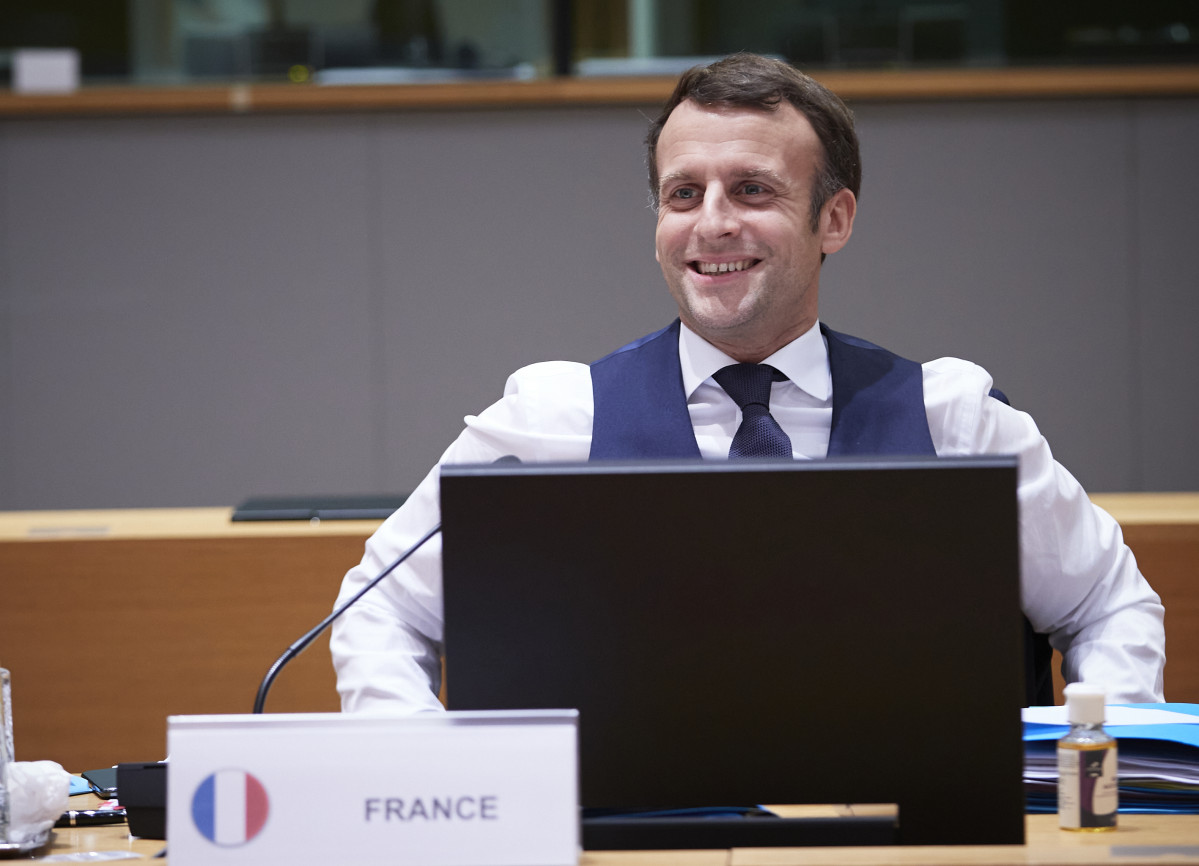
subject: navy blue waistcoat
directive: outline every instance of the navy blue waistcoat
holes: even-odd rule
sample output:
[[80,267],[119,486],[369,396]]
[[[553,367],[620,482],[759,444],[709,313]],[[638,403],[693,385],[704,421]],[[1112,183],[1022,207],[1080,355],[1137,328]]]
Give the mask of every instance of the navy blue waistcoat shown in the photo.
[[[700,457],[687,406],[678,354],[679,320],[671,326],[631,343],[590,365],[595,408],[590,459],[679,458]],[[828,455],[935,455],[925,413],[921,366],[862,340],[832,331],[821,324],[821,331],[827,341],[833,388],[833,411]]]

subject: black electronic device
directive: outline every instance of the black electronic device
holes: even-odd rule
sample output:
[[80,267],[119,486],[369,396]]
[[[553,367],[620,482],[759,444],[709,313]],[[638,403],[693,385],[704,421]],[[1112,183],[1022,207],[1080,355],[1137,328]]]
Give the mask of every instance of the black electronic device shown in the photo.
[[115,797],[117,793],[116,771],[114,767],[83,771],[80,776],[88,782],[92,792],[102,798],[108,798]]
[[120,801],[126,812],[130,834],[137,837],[166,840],[167,773],[169,765],[165,762],[127,762],[118,764],[116,770],[118,794]]
[[[1014,457],[749,462],[715,461],[444,466],[441,477],[447,690],[450,709],[578,708],[581,802],[587,808],[699,807],[805,803],[897,803],[900,844],[1021,844],[1024,840],[1021,717],[1024,695],[1015,461]],[[712,821],[668,822],[669,847],[845,843],[804,826],[752,818],[729,820],[723,836]],[[645,822],[633,819],[626,828],[583,823],[588,847],[656,847]],[[856,844],[886,840],[871,831]]]
[[249,521],[310,520],[379,520],[387,518],[407,500],[407,494],[381,494],[377,495],[302,495],[247,498],[234,509],[230,520],[237,522]]

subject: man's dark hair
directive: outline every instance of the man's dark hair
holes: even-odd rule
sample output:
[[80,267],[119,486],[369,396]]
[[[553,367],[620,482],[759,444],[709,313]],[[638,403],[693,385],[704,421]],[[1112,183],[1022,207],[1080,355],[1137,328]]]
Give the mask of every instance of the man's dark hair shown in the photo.
[[676,107],[688,99],[704,107],[734,107],[773,111],[785,100],[808,119],[823,146],[824,163],[813,185],[810,204],[813,230],[818,226],[820,212],[825,202],[840,189],[847,188],[858,197],[861,179],[860,153],[852,113],[840,98],[810,77],[784,62],[752,54],[738,53],[704,67],[695,67],[684,73],[671,96],[650,128],[646,139],[651,201],[656,210],[659,205],[659,180],[656,156],[657,144],[666,121]]

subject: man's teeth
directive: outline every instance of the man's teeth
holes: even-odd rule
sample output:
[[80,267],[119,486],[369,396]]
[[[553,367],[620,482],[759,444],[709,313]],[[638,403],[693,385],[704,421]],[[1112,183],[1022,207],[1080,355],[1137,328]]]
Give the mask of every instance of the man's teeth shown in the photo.
[[755,261],[754,259],[739,260],[741,261],[719,263],[699,262],[696,263],[697,269],[701,274],[712,275],[745,270],[753,265]]

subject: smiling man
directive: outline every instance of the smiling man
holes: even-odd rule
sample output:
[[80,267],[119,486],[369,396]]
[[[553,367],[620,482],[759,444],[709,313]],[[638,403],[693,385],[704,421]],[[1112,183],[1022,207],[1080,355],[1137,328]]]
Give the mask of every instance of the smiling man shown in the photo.
[[[787,64],[752,55],[737,55],[685,74],[648,134],[650,189],[657,209],[656,256],[680,314],[676,322],[589,365],[555,362],[532,365],[513,374],[500,401],[473,417],[440,463],[485,463],[510,454],[526,462],[633,458],[824,457],[832,455],[1019,455],[1022,596],[1029,629],[1063,652],[1065,680],[1104,684],[1110,703],[1163,700],[1164,639],[1162,605],[1143,577],[1113,518],[1092,505],[1078,482],[1054,458],[1032,419],[996,398],[987,372],[964,360],[942,359],[921,365],[829,328],[817,319],[822,259],[843,249],[851,237],[862,170],[852,114],[834,94]],[[443,628],[439,539],[435,538],[335,624],[331,645],[344,710],[390,709],[437,710]],[[349,597],[439,520],[437,467],[369,541],[363,561],[346,575],[339,601]],[[1029,703],[1049,699],[1042,684]]]

